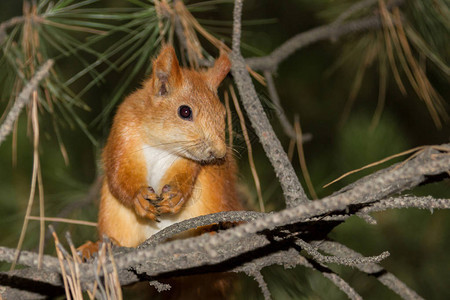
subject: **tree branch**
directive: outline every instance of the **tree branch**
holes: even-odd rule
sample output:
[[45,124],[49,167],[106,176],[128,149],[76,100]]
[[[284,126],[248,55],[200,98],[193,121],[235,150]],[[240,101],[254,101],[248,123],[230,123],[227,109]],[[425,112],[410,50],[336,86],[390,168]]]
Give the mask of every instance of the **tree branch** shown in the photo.
[[[268,55],[263,57],[257,57],[247,58],[246,61],[249,67],[256,71],[267,71],[274,72],[278,67],[278,65],[295,52],[307,46],[323,40],[337,39],[342,36],[353,33],[363,32],[369,30],[381,28],[382,24],[380,17],[378,15],[367,17],[341,24],[336,22],[318,27],[296,35],[279,46]],[[402,4],[405,1],[401,0],[391,4],[397,6]],[[353,13],[353,8],[351,7],[348,12]],[[373,2],[371,1],[362,1],[365,2]],[[348,15],[344,15],[345,19]]]
[[7,35],[6,30],[8,28],[16,25],[23,22],[28,17],[24,16],[17,16],[1,23],[0,26],[0,45],[3,43]]
[[364,0],[357,2],[352,5],[345,11],[341,14],[339,16],[333,23],[335,24],[339,24],[346,19],[356,12],[373,5],[379,1],[377,0]]
[[[309,240],[323,240],[328,231],[338,223],[329,222],[327,231],[318,227],[320,221],[311,221],[315,218],[360,210],[352,208],[357,203],[362,210],[365,204],[374,206],[374,201],[380,200],[391,194],[400,192],[425,182],[429,182],[429,178],[438,178],[440,174],[447,174],[450,164],[450,145],[442,145],[436,149],[428,148],[414,158],[390,167],[363,178],[329,197],[270,214],[229,212],[217,214],[221,217],[205,216],[183,222],[181,226],[175,225],[138,249],[117,249],[114,256],[121,284],[127,284],[142,280],[142,273],[151,281],[162,277],[191,274],[191,272],[202,273],[214,271],[242,271],[261,268],[276,263],[282,263],[290,266],[298,264],[298,259],[291,262],[285,254],[289,248],[300,256],[298,252],[291,248],[295,246],[295,236],[305,240],[306,234]],[[164,243],[154,244],[184,229],[211,220],[215,223],[219,220],[229,221],[235,217],[239,220],[251,220],[246,223],[213,235],[204,235],[183,240],[176,240]],[[80,265],[80,280],[86,285],[94,279],[96,274],[96,260]],[[36,253],[22,251],[18,264],[36,267],[38,258]],[[43,260],[43,270],[60,272],[58,259],[46,255]],[[0,260],[11,262],[14,256],[14,249],[0,247]],[[349,286],[339,278],[324,271],[324,275],[345,290]],[[392,276],[380,277],[394,289],[405,289],[397,283],[392,283]],[[355,265],[359,268],[373,266],[368,260],[362,259],[363,265]],[[435,207],[447,207],[448,201],[438,202]],[[113,267],[108,263],[104,268],[108,273]],[[337,253],[331,253],[343,257],[350,256]],[[381,201],[388,202],[394,200],[389,198]],[[357,298],[350,290],[345,291]],[[357,264],[355,259],[349,264]],[[287,231],[291,232],[287,235],[282,233]]]
[[402,196],[396,198],[392,197],[385,199],[366,207],[362,208],[360,212],[365,213],[377,212],[386,210],[390,209],[409,208],[430,209],[428,210],[439,209],[450,209],[450,199],[437,199],[430,196],[423,197],[413,196]]
[[286,201],[287,207],[292,207],[300,203],[307,203],[308,199],[288,158],[272,128],[261,104],[258,98],[245,64],[244,60],[240,52],[240,37],[242,1],[238,0],[235,3],[234,14],[233,39],[233,46],[231,55],[232,65],[231,71],[235,82],[241,96],[241,100],[253,127],[271,163],[280,182]]
[[363,264],[378,263],[382,260],[386,258],[390,255],[388,251],[386,251],[381,254],[377,256],[367,257],[357,257],[335,256],[327,256],[323,255],[313,246],[299,238],[296,243],[310,255],[318,262],[323,263],[333,263],[350,266],[355,266]]
[[12,130],[14,122],[15,122],[24,106],[30,101],[31,94],[38,86],[39,82],[43,80],[48,75],[51,68],[53,64],[53,60],[48,60],[42,65],[34,75],[31,80],[27,83],[20,93],[18,97],[17,97],[13,106],[6,117],[3,123],[0,127],[0,146],[2,143],[10,133]]
[[[392,274],[383,269],[382,267],[376,264],[364,264],[355,266],[361,271],[373,276],[383,284],[389,288],[397,294],[404,299],[422,299],[417,293],[410,289],[402,282]],[[351,257],[358,258],[362,257],[362,255],[347,247],[341,244],[334,242],[326,241],[317,243],[320,249],[328,253],[335,255]]]

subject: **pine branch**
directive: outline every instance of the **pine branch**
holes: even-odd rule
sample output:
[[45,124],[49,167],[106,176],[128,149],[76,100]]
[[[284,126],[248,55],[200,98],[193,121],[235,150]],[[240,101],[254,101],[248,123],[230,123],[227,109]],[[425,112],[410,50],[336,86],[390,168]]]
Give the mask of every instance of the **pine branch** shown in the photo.
[[342,265],[353,266],[362,265],[360,264],[378,263],[382,260],[386,258],[390,255],[388,251],[386,251],[379,255],[370,257],[356,257],[334,256],[326,256],[321,254],[315,247],[301,239],[298,239],[296,243],[310,255],[318,262],[323,263],[334,263]]
[[234,21],[232,43],[232,51],[231,55],[232,65],[231,71],[235,82],[241,96],[241,100],[253,127],[271,163],[280,182],[286,201],[286,207],[292,207],[301,203],[307,203],[308,199],[284,150],[281,144],[273,130],[261,104],[258,98],[245,64],[244,60],[240,52],[241,19],[242,7],[242,1],[236,0],[233,19]]
[[[402,282],[392,274],[383,269],[382,267],[376,264],[370,263],[369,264],[357,265],[356,267],[361,271],[373,276],[383,284],[392,290],[404,299],[422,299],[418,294],[409,288]],[[362,258],[362,255],[347,247],[341,244],[334,242],[327,241],[323,242],[319,242],[318,245],[319,248],[328,253],[335,255],[358,258]]]
[[0,297],[4,297],[1,299],[46,299],[62,295],[64,292],[62,280],[60,273],[34,268],[27,268],[6,272],[0,272]]
[[14,122],[15,122],[24,106],[30,101],[32,92],[36,90],[38,86],[40,81],[47,77],[51,68],[53,64],[53,60],[50,59],[45,62],[38,70],[31,79],[25,86],[17,97],[13,106],[6,117],[3,123],[0,127],[0,146],[2,143],[10,133],[12,130]]
[[[317,218],[321,216],[337,214],[341,211],[352,211],[349,205],[374,205],[374,201],[393,201],[385,199],[387,195],[400,192],[428,181],[431,175],[447,174],[450,164],[450,154],[442,153],[431,147],[414,158],[377,172],[354,183],[334,195],[271,214],[221,213],[219,220],[230,221],[232,216],[244,220],[251,220],[234,228],[212,235],[208,235],[156,244],[151,241],[138,249],[117,249],[114,258],[122,285],[141,280],[138,274],[146,274],[150,280],[157,280],[159,276],[166,274],[188,275],[193,269],[198,272],[219,271],[249,271],[273,264],[282,264],[286,266],[293,266],[300,263],[298,258],[294,260],[293,256],[301,257],[297,250],[290,249],[291,256],[287,255],[286,249],[294,246],[292,234],[302,238],[302,231],[285,236],[279,234],[286,230],[283,226],[304,221],[305,232],[311,231],[318,226],[317,222],[310,222],[311,218]],[[96,277],[96,261],[79,265],[83,286],[87,286]],[[207,221],[220,222],[212,216],[205,216],[193,221],[187,221],[180,227],[175,226],[155,240],[159,240],[181,230]],[[18,263],[36,268],[38,257],[36,253],[22,251]],[[60,272],[58,259],[46,255],[43,260],[43,270]],[[350,261],[359,268],[364,268],[365,272],[373,273],[378,271],[371,262],[363,259]],[[347,284],[337,277],[327,272],[323,275],[336,283],[353,297],[357,298]],[[15,249],[0,247],[0,260],[11,262],[14,256]],[[405,290],[402,286],[390,276],[379,277],[395,289]],[[330,253],[342,257],[351,257],[345,253]],[[435,147],[442,150],[450,149],[450,145]],[[112,266],[108,264],[104,267],[107,272],[112,271]],[[439,204],[434,207],[447,207],[448,201],[444,201],[444,205]],[[316,236],[316,240],[323,240],[323,236]],[[395,205],[404,206],[403,202],[399,202]],[[320,243],[319,248],[327,252]],[[316,263],[320,265],[320,257],[316,257],[318,261]],[[356,263],[363,262],[362,266]]]
[[265,213],[250,211],[226,211],[217,213],[205,215],[197,217],[182,221],[167,227],[161,230],[153,235],[146,241],[137,248],[142,248],[154,246],[178,234],[188,230],[217,223],[226,222],[233,222],[237,223],[246,221],[246,222],[255,220],[265,215]]
[[[156,282],[161,277],[188,275],[192,273],[225,272],[244,272],[256,278],[267,300],[271,295],[260,273],[262,268],[276,264],[290,267],[301,265],[317,270],[333,282],[352,299],[362,299],[353,288],[323,263],[336,263],[353,266],[372,275],[404,298],[421,298],[393,275],[388,273],[375,263],[386,257],[387,253],[373,257],[364,257],[341,245],[323,241],[328,231],[354,213],[367,219],[372,211],[405,207],[434,208],[449,208],[449,199],[436,199],[428,197],[385,198],[433,180],[441,180],[447,176],[450,168],[450,144],[428,148],[413,158],[365,177],[328,197],[313,202],[308,200],[289,161],[262,108],[240,52],[242,0],[236,0],[234,14],[232,66],[232,73],[248,115],[275,170],[286,198],[287,208],[281,211],[269,214],[250,212],[226,212],[204,216],[174,224],[156,234],[137,249],[121,248],[114,250],[115,268],[110,259],[106,257],[101,270],[97,269],[97,260],[79,265],[82,288],[92,288],[92,282],[97,281],[102,289],[100,277],[116,269],[122,285],[146,279],[161,289],[168,288]],[[221,222],[247,222],[213,235],[204,235],[187,239],[163,242],[169,238],[188,229]],[[58,274],[70,270],[69,262],[63,261],[61,270],[59,261],[54,257],[44,255],[42,268],[47,272]],[[29,271],[33,272],[38,263],[38,254],[22,250],[18,263],[31,267]],[[15,249],[0,247],[0,261],[12,262]],[[311,43],[317,40],[317,35],[305,35],[296,42]],[[266,68],[267,72],[271,71],[290,54],[288,48],[284,58]],[[346,29],[348,33],[359,31],[358,26],[371,26],[354,24]],[[300,245],[312,257],[307,259],[298,251]],[[350,22],[336,27],[334,33],[340,32]],[[325,224],[326,230],[317,230],[318,226]],[[64,253],[65,249],[58,243],[58,250]],[[335,255],[329,256],[321,254],[319,250]],[[38,278],[37,283],[48,284]],[[62,287],[61,280],[54,285]],[[325,38],[325,30],[321,38]],[[4,283],[0,276],[0,283]]]
[[350,6],[347,10],[340,14],[338,18],[334,21],[334,24],[339,24],[343,21],[348,18],[355,13],[361,10],[371,6],[378,2],[378,0],[364,0],[357,2]]
[[261,290],[265,300],[269,300],[271,299],[271,295],[266,283],[261,273],[259,272],[254,272],[252,273],[246,274],[254,278],[257,282]]
[[23,22],[27,18],[24,16],[17,16],[1,23],[0,26],[0,45],[3,44],[3,43],[7,36],[6,30],[10,27],[11,27]]
[[408,208],[412,208],[427,209],[432,211],[434,209],[450,209],[450,199],[437,199],[430,196],[421,197],[417,196],[402,196],[400,197],[392,197],[385,199],[366,207],[361,209],[361,213],[366,213],[377,212],[386,210],[391,209]]
[[[279,46],[268,55],[263,57],[257,57],[247,58],[246,62],[251,69],[258,71],[266,71],[275,72],[277,69],[279,64],[282,62],[295,52],[305,47],[320,41],[333,39],[334,40],[346,35],[371,30],[378,29],[382,27],[381,17],[379,15],[367,17],[341,24],[337,23],[333,23],[317,27],[308,31],[296,35]],[[391,4],[396,6],[400,5],[405,1],[399,0]]]

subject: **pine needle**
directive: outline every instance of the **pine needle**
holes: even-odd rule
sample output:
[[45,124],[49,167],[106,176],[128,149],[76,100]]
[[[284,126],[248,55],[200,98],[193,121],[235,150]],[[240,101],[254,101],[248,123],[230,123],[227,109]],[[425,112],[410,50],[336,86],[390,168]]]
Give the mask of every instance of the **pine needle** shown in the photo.
[[[196,31],[218,49],[230,54],[231,50],[225,43],[215,37],[204,28],[191,13],[186,7],[182,1],[175,1],[174,6],[174,11],[169,11],[169,13],[176,13],[176,17],[180,19],[180,21],[183,26],[184,33],[186,41],[189,60],[194,66],[198,66],[198,59],[203,57],[201,48],[199,40],[195,32]],[[247,69],[251,75],[256,80],[261,84],[265,86],[265,82],[264,77],[253,70],[247,65]]]
[[396,65],[394,56],[394,52],[389,34],[389,28],[388,30],[389,25],[387,20],[389,18],[387,9],[385,5],[384,0],[379,0],[379,5],[381,14],[381,18],[383,25],[383,31],[385,39],[386,49],[386,50],[390,64],[394,77],[395,80],[399,88],[403,95],[407,95],[406,90],[401,79],[398,69]]
[[313,199],[318,199],[317,193],[316,193],[310,177],[308,169],[306,163],[303,146],[302,139],[302,132],[298,115],[295,116],[294,126],[296,134],[296,138],[297,150],[299,160],[302,171],[303,176],[305,180],[309,191]]
[[229,95],[227,90],[225,90],[224,93],[224,98],[225,106],[227,114],[227,118],[228,134],[228,138],[229,148],[232,149],[233,147],[233,132],[232,119],[232,115],[230,106]]
[[[18,243],[16,249],[14,260],[11,266],[10,271],[14,270],[17,263],[19,257],[20,251],[22,247],[28,225],[28,218],[31,213],[31,209],[33,205],[35,194],[37,179],[39,171],[39,155],[38,151],[39,141],[39,131],[38,122],[36,119],[33,123],[33,142],[34,146],[33,161],[33,168],[31,184],[30,193],[26,211],[24,220]],[[32,106],[33,116],[37,111],[37,98],[33,97]]]
[[393,11],[395,20],[398,24],[397,28],[399,40],[409,64],[411,68],[418,86],[416,92],[419,96],[426,104],[435,124],[439,128],[443,127],[439,115],[439,111],[443,118],[448,118],[448,116],[443,108],[439,97],[437,93],[432,86],[427,77],[424,71],[417,62],[413,55],[406,36],[401,20],[400,13],[398,8],[394,8]]
[[73,224],[90,226],[97,227],[98,224],[94,222],[85,221],[81,220],[71,219],[64,218],[50,217],[43,217],[43,218],[35,216],[29,216],[28,219],[31,220],[42,220],[46,222],[60,222],[69,224]]
[[289,160],[292,164],[292,162],[293,156],[295,148],[296,143],[296,139],[292,138],[291,137],[288,148],[288,153],[287,151]]
[[253,158],[253,153],[251,143],[248,134],[243,113],[242,112],[236,95],[233,87],[230,83],[229,87],[230,93],[233,100],[236,111],[239,117],[240,122],[245,142],[247,147],[249,163],[252,174],[254,180],[257,193],[260,210],[261,212],[265,212],[264,202],[262,196],[261,187],[258,174],[256,170],[255,164]]
[[60,264],[61,272],[63,280],[65,291],[65,295],[66,293],[67,300],[71,300],[68,278],[65,268],[64,263],[64,258],[63,254],[60,249],[59,244],[60,246],[59,240],[52,226],[50,225],[49,227],[51,231],[55,241],[55,247],[58,260]]
[[367,51],[362,63],[358,67],[348,100],[345,106],[340,122],[341,126],[345,123],[349,116],[354,103],[361,87],[362,81],[364,77],[365,72],[367,68],[373,61],[377,53],[377,47],[372,47]]
[[350,175],[371,167],[376,166],[385,162],[401,156],[402,156],[418,151],[425,149],[425,148],[429,146],[421,146],[395,154],[378,161],[367,165],[358,169],[353,170],[346,173],[342,175],[336,179],[327,184],[322,187],[325,188],[346,177]]
[[371,122],[370,129],[368,130],[372,131],[376,128],[381,118],[381,117],[384,107],[386,99],[387,80],[388,78],[385,55],[380,54],[378,56],[380,60],[379,65],[379,88],[377,106]]

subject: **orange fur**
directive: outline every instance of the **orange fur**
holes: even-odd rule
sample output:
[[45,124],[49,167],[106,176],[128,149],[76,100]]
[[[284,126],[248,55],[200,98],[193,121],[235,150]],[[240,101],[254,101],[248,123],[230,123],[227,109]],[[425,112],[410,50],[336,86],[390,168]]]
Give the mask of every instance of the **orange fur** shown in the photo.
[[[223,52],[212,68],[204,71],[196,71],[180,67],[173,48],[165,45],[153,64],[153,75],[143,83],[143,87],[126,98],[117,111],[110,134],[103,152],[103,162],[105,177],[102,188],[99,215],[99,236],[106,235],[119,246],[136,247],[159,230],[173,223],[197,216],[223,211],[241,210],[242,206],[238,199],[235,184],[237,171],[233,157],[225,142],[225,109],[217,97],[217,87],[229,71],[231,63]],[[180,117],[179,108],[184,105],[192,109],[192,120],[187,120]],[[86,248],[96,249],[91,243]]]
[[[135,247],[149,237],[155,230],[155,219],[166,214],[174,214],[173,222],[197,216],[220,211],[242,209],[236,195],[235,180],[236,169],[234,160],[225,143],[225,110],[217,96],[216,89],[228,72],[231,65],[226,55],[222,54],[213,67],[201,72],[180,68],[173,48],[166,46],[154,62],[152,77],[143,83],[143,87],[126,98],[119,108],[114,120],[110,135],[103,153],[103,162],[106,176],[102,191],[99,218],[99,232],[108,236],[123,246]],[[173,158],[157,185],[152,187],[149,182],[150,172],[145,152],[151,149],[150,156],[156,151]],[[191,106],[193,117],[191,122],[178,117],[178,109],[182,105]],[[172,199],[159,201],[156,208],[152,203],[158,202],[158,195],[163,198],[170,194]],[[165,194],[161,191],[165,185],[170,185],[170,192]],[[150,185],[154,192],[146,190]]]

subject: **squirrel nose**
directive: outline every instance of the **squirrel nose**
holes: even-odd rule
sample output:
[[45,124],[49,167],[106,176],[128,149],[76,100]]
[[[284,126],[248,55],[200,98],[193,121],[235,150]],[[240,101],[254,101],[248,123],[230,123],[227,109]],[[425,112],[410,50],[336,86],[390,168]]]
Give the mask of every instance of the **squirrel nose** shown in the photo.
[[220,159],[224,157],[225,157],[227,149],[225,143],[218,143],[220,144],[216,144],[214,148],[210,148],[208,152],[209,159],[213,160],[214,159]]

